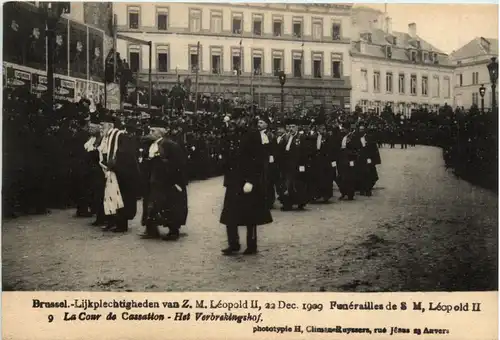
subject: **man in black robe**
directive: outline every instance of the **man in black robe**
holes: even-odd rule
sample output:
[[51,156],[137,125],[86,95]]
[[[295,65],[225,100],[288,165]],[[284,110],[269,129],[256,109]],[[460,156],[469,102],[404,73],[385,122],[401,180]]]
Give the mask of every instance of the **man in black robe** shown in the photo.
[[231,122],[227,141],[224,170],[224,185],[226,189],[224,201],[220,222],[226,226],[227,236],[229,246],[221,251],[226,255],[230,255],[240,251],[240,246],[238,230],[238,226],[247,226],[247,248],[243,254],[248,255],[257,253],[257,225],[270,224],[273,220],[266,199],[266,173],[268,161],[261,134],[257,131],[250,130],[246,125],[247,121],[243,118],[239,118],[236,122]]
[[[115,128],[116,121],[114,117],[104,114],[101,118],[101,128],[103,137],[99,147],[100,155],[100,164],[105,174],[106,178],[104,197],[104,211],[108,220],[108,225],[102,229],[117,232],[124,232],[128,231],[128,221],[135,217],[137,210],[137,199],[139,190],[138,186],[140,178],[138,164],[136,154],[136,147],[133,140],[123,131]],[[110,192],[109,188],[116,188],[117,183],[119,191],[114,190]],[[115,204],[120,201],[124,202],[122,206]]]
[[274,137],[271,144],[272,150],[272,154],[274,159],[274,163],[271,167],[271,173],[274,189],[278,196],[278,200],[281,202],[284,194],[286,190],[285,183],[284,166],[283,162],[285,150],[286,145],[288,140],[287,137],[285,125],[283,122],[277,120],[276,124],[277,128],[275,139]]
[[270,121],[268,117],[259,117],[257,123],[259,132],[260,132],[264,150],[267,156],[268,160],[266,175],[266,182],[267,188],[266,193],[266,201],[268,205],[269,209],[272,209],[276,198],[274,180],[275,159],[274,154],[274,140],[273,135],[269,132],[268,128]]
[[328,135],[326,129],[326,124],[322,121],[316,121],[317,126],[315,136],[314,134],[312,161],[310,182],[311,186],[311,198],[314,200],[322,199],[323,203],[327,203],[333,195],[333,183],[335,176],[337,164],[334,142],[333,138]]
[[344,129],[344,135],[341,142],[338,165],[338,178],[337,183],[342,196],[339,199],[343,199],[347,196],[348,200],[353,200],[355,195],[357,174],[356,168],[358,161],[358,155],[361,145],[359,138],[356,138],[354,128],[349,132]]
[[284,143],[284,150],[281,163],[285,177],[285,192],[282,197],[281,201],[283,205],[281,210],[286,211],[292,210],[293,205],[297,205],[299,209],[303,209],[309,201],[309,196],[307,182],[307,175],[309,156],[309,146],[304,135],[299,133],[298,128],[299,121],[290,118],[287,122],[289,132],[286,138],[286,143]]
[[377,144],[372,140],[371,136],[366,133],[364,123],[360,122],[358,125],[358,129],[355,138],[359,140],[360,147],[358,161],[356,169],[357,169],[357,177],[358,181],[357,188],[362,196],[371,196],[373,187],[379,178],[377,172],[376,165],[382,164]]
[[151,130],[150,135],[153,142],[149,147],[147,158],[145,161],[145,171],[143,174],[146,178],[145,182],[146,186],[146,190],[144,194],[144,208],[142,221],[147,230],[140,236],[144,238],[157,238],[161,236],[157,227],[162,226],[169,228],[169,233],[163,238],[167,240],[177,240],[180,235],[179,231],[182,225],[186,224],[188,212],[187,197],[187,190],[188,180],[186,172],[186,159],[185,154],[179,145],[167,136],[166,129],[166,123],[161,120],[156,120],[151,123]]

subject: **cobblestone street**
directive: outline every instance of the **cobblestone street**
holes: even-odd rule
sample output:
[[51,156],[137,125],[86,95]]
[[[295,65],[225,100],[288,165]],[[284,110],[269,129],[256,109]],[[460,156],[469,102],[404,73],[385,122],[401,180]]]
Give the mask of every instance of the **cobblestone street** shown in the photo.
[[[180,230],[186,234],[177,243],[139,239],[137,235],[142,230],[139,211],[128,233],[123,235],[105,233],[89,225],[92,219],[74,219],[74,210],[54,211],[48,216],[28,216],[6,222],[3,226],[3,290],[165,291],[372,291],[497,290],[497,195],[457,179],[445,169],[440,149],[418,146],[406,150],[381,148],[382,165],[378,167],[380,179],[371,197],[356,197],[355,201],[338,201],[339,193],[335,192],[335,199],[329,205],[309,205],[304,212],[282,212],[278,209],[273,210],[274,223],[259,228],[259,254],[252,257],[223,257],[220,251],[226,244],[225,228],[218,222],[224,193],[221,177],[189,184],[189,224]],[[245,231],[242,227],[240,235],[244,245]]]

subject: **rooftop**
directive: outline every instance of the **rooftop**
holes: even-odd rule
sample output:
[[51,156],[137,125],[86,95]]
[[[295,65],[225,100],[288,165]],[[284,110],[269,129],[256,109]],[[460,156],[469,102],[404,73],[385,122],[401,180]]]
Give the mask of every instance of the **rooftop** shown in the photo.
[[498,55],[498,39],[480,37],[476,37],[468,43],[463,46],[457,50],[451,53],[450,58],[454,59],[454,60],[470,58],[480,56],[494,55]]

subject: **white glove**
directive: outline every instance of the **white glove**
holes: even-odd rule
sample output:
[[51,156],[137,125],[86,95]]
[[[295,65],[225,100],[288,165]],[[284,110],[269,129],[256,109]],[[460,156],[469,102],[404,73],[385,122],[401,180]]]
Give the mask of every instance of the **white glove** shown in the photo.
[[180,192],[182,192],[182,189],[179,185],[175,184],[176,189]]
[[350,161],[349,163],[350,167],[353,167],[354,165],[354,161]]
[[299,166],[299,172],[305,172],[305,166]]
[[371,164],[372,162],[370,158],[367,159],[367,164]]
[[244,186],[243,185],[243,189],[244,193],[250,193],[252,191],[253,187],[254,186],[250,183],[246,182]]
[[331,163],[332,167],[336,167],[337,165],[336,161],[334,161]]
[[274,159],[273,155],[270,155],[269,158],[269,163],[274,163]]

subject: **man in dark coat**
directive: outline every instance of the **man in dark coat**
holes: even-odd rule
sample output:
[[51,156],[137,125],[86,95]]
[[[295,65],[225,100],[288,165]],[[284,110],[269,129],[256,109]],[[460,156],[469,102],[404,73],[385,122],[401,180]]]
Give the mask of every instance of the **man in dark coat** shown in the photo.
[[144,195],[144,206],[142,222],[146,229],[145,233],[140,236],[144,238],[156,238],[161,237],[157,226],[164,226],[169,228],[169,233],[163,238],[167,240],[178,240],[180,227],[186,224],[188,212],[187,193],[188,177],[187,179],[186,164],[187,164],[185,154],[180,146],[166,135],[166,123],[161,120],[151,122],[151,137],[154,141],[149,148],[147,158],[144,163],[145,164],[146,188]]
[[294,119],[289,119],[287,123],[289,130],[284,147],[285,147],[281,162],[285,178],[285,185],[286,189],[281,201],[283,205],[282,210],[287,211],[291,210],[293,205],[298,205],[298,209],[303,209],[309,201],[309,195],[307,187],[307,170],[309,159],[309,146],[304,135],[299,133],[298,128],[298,121]]
[[333,183],[335,176],[337,164],[337,160],[335,156],[335,148],[333,138],[327,135],[326,126],[323,121],[316,121],[317,127],[317,131],[314,137],[313,153],[311,170],[312,176],[310,177],[311,191],[311,198],[315,200],[322,199],[326,204],[333,195]]
[[282,201],[284,194],[286,190],[285,184],[284,163],[283,159],[284,159],[285,148],[288,140],[287,137],[285,125],[282,121],[277,121],[276,124],[277,128],[276,135],[272,142],[272,153],[274,160],[274,164],[271,168],[271,174],[274,185],[275,190],[278,196],[278,200]]
[[358,139],[361,145],[359,152],[358,162],[356,167],[357,171],[357,177],[358,181],[357,188],[360,191],[361,195],[368,196],[372,196],[372,188],[379,179],[376,166],[382,163],[377,145],[372,139],[371,136],[366,133],[364,123],[360,122],[358,125],[358,131],[355,138]]
[[[128,231],[128,221],[135,217],[137,210],[137,198],[139,194],[139,185],[140,181],[139,168],[136,155],[136,147],[133,140],[125,132],[114,127],[116,120],[107,114],[103,114],[101,118],[101,126],[103,137],[99,147],[100,155],[100,164],[105,174],[106,178],[104,201],[105,214],[108,218],[108,225],[102,229],[117,232],[124,232]],[[110,191],[110,188],[116,188],[116,183],[119,189],[119,195],[116,190]],[[120,201],[124,202],[122,206],[115,204]]]
[[348,197],[348,200],[353,200],[355,194],[357,173],[356,168],[358,160],[358,155],[361,145],[359,138],[356,138],[354,129],[348,133],[346,129],[341,142],[338,165],[338,170],[339,174],[337,182],[341,195],[341,199]]
[[269,209],[272,209],[275,201],[276,196],[275,191],[275,164],[275,158],[274,153],[275,149],[274,145],[275,141],[272,135],[268,130],[268,128],[270,121],[268,117],[260,117],[257,122],[258,128],[262,138],[263,143],[263,147],[265,151],[268,161],[266,176],[266,184],[267,188],[266,201],[268,205]]
[[246,126],[246,119],[238,118],[237,122],[232,122],[227,140],[224,170],[224,184],[226,190],[220,222],[226,226],[229,247],[221,251],[226,255],[230,255],[240,251],[238,226],[247,226],[247,248],[244,252],[245,255],[255,254],[257,250],[257,225],[264,225],[273,222],[272,218],[266,199],[266,175],[268,159],[264,146],[265,142],[259,132],[249,130]]

